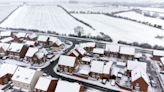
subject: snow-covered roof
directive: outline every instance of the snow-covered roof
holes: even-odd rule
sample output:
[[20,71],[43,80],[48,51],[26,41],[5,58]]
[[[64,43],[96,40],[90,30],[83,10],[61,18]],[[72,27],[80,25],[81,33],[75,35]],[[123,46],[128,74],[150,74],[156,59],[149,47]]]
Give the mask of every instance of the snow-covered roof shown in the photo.
[[71,53],[73,53],[77,58],[79,55],[79,53],[75,50],[71,51]]
[[24,45],[25,44],[17,43],[11,43],[11,44],[8,49],[8,51],[16,52],[20,52]]
[[142,68],[146,73],[147,67],[147,63],[143,62],[133,61],[128,60],[127,63],[127,70],[133,70],[139,67]]
[[1,77],[7,74],[14,74],[17,68],[17,65],[9,64],[2,64],[0,67],[0,77]]
[[81,86],[77,83],[73,83],[65,81],[59,80],[57,84],[55,92],[80,92],[80,90]]
[[104,49],[100,48],[94,48],[93,51],[93,53],[98,54],[104,54]]
[[16,34],[16,37],[19,38],[24,38],[26,35],[26,33],[20,32]]
[[4,51],[8,51],[7,50],[10,45],[11,44],[5,43],[0,43],[0,49],[1,47]]
[[133,57],[138,58],[142,57],[142,53],[135,53],[135,56]]
[[80,47],[95,47],[96,45],[96,43],[94,42],[88,42],[86,43],[80,43]]
[[122,67],[126,66],[126,63],[124,62],[116,62],[116,65],[120,66],[124,66]]
[[109,61],[111,62],[107,62],[104,66],[103,73],[105,74],[109,74],[110,72],[110,70],[113,64],[113,61]]
[[0,34],[1,37],[7,36],[11,36],[11,32],[9,31],[2,31]]
[[164,65],[164,57],[162,57],[160,58],[162,65]]
[[83,56],[82,61],[91,62],[92,58],[90,57],[84,57]]
[[106,51],[108,51],[118,53],[119,51],[119,47],[121,46],[114,44],[106,44],[105,52]]
[[34,33],[26,35],[31,39],[37,38],[37,35]]
[[33,56],[37,51],[38,53],[38,48],[36,48],[30,47],[27,52],[25,56],[28,57],[33,57]]
[[154,56],[164,56],[164,51],[160,50],[154,50],[153,53]]
[[77,48],[76,50],[82,55],[84,55],[86,52],[87,51],[83,49],[85,48]]
[[52,80],[52,78],[40,77],[39,80],[38,79],[36,86],[35,84],[35,89],[38,89],[44,91],[48,91],[48,89]]
[[39,50],[37,53],[34,54],[40,59],[47,55],[48,53],[46,49],[44,48],[40,49]]
[[4,43],[12,41],[14,39],[11,37],[6,37],[8,38],[4,38],[0,40],[0,42]]
[[121,46],[120,49],[120,54],[133,55],[135,54],[135,48],[127,46],[125,47],[126,46]]
[[76,58],[71,56],[69,56],[61,55],[59,59],[58,64],[61,65],[67,66],[74,67],[76,60]]
[[133,82],[141,77],[144,79],[147,84],[149,84],[149,79],[147,74],[145,73],[147,72],[143,72],[145,71],[141,69],[143,68],[138,68],[134,69],[131,73],[132,78],[131,76],[132,79],[132,83]]
[[103,73],[104,62],[100,61],[92,61],[91,63],[91,67],[90,72],[101,73]]
[[37,71],[32,69],[24,68],[22,67],[18,67],[12,78],[12,80],[24,83],[30,84],[32,81]]
[[37,40],[42,42],[46,42],[48,40],[49,36],[39,35],[38,39]]
[[25,44],[30,46],[30,45],[34,46],[36,42],[34,41],[26,41]]
[[51,42],[55,43],[59,46],[64,43],[59,39],[57,37],[53,37],[51,36],[49,40]]

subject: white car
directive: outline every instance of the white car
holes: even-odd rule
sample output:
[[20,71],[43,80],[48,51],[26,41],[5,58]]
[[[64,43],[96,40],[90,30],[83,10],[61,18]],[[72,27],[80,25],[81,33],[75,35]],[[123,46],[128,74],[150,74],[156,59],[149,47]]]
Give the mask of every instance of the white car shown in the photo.
[[115,86],[116,82],[115,84],[115,80],[111,80],[111,82],[110,82],[112,86]]

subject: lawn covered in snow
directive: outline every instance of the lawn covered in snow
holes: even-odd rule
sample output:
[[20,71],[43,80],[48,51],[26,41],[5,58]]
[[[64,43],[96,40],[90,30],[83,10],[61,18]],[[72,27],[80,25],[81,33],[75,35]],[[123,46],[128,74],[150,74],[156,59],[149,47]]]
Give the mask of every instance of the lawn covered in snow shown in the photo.
[[86,34],[91,34],[95,33],[92,29],[85,25],[79,22],[74,19],[69,15],[61,8],[54,5],[48,5],[50,6],[42,5],[25,5],[21,7],[16,11],[5,21],[1,24],[0,23],[0,27],[2,27],[7,28],[5,27],[12,28],[16,28],[33,29],[37,29],[43,31],[56,31],[57,33],[64,34],[74,33],[74,28],[78,26],[82,26],[84,29]]
[[134,19],[139,21],[148,22],[152,24],[157,24],[162,26],[163,29],[164,27],[164,20],[158,18],[146,17],[144,15],[137,13],[133,11],[129,12],[126,12],[117,14],[118,16],[127,17],[131,19]]
[[18,7],[17,5],[7,4],[1,4],[0,2],[0,22],[8,16],[12,11]]
[[88,23],[93,26],[96,30],[94,31],[103,32],[109,35],[112,39],[116,41],[120,40],[130,42],[148,43],[152,45],[156,45],[157,44],[163,46],[164,46],[164,40],[160,40],[155,38],[155,36],[160,35],[164,36],[164,31],[162,30],[151,27],[145,25],[130,21],[122,19],[110,17],[109,16],[94,14],[72,14],[76,17]]

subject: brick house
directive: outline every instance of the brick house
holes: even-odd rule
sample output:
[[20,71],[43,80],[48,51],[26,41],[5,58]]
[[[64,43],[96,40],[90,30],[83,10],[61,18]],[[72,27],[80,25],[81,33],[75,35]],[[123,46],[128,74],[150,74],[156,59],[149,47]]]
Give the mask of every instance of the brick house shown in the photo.
[[49,42],[50,45],[52,45],[52,47],[59,47],[63,45],[63,42],[59,39],[56,37],[50,37]]
[[126,46],[121,46],[120,49],[120,53],[119,51],[120,55],[120,58],[124,60],[133,60],[134,58],[135,52],[135,48],[127,46],[125,47]]
[[119,50],[120,46],[115,44],[106,44],[105,51],[105,55],[108,56],[118,58],[119,54]]
[[6,43],[0,43],[0,56],[4,56],[7,55],[7,49],[9,48],[10,44]]
[[36,41],[37,39],[37,35],[34,33],[30,34],[27,34],[26,39],[32,41]]
[[164,57],[164,51],[160,50],[154,50],[153,53],[153,57],[152,58],[153,60],[160,61],[160,58],[163,57]]
[[81,63],[85,64],[90,65],[92,58],[90,57],[84,57],[81,59]]
[[87,53],[85,49],[83,48],[79,48],[81,47],[74,49],[80,54],[80,58],[81,58]]
[[39,35],[37,39],[38,43],[41,45],[46,45],[44,46],[49,45],[49,36]]
[[13,33],[10,31],[4,31],[0,32],[0,37],[1,39],[9,37],[13,37]]
[[113,61],[109,61],[111,62],[108,62],[104,64],[103,73],[103,78],[106,79],[110,79],[112,70],[110,69],[112,69]]
[[101,56],[105,55],[104,54],[104,49],[102,48],[94,48],[93,50],[93,54],[97,54]]
[[14,37],[14,41],[19,42],[23,41],[26,37],[27,34],[26,33],[22,33],[21,32],[17,33]]

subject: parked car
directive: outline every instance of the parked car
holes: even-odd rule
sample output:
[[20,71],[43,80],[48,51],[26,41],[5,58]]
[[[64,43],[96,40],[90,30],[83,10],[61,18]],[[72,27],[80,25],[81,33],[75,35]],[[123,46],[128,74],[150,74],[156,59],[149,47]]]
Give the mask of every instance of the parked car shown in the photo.
[[102,84],[106,84],[107,80],[108,79],[103,79],[102,82]]
[[160,74],[164,74],[164,71],[160,71]]
[[156,88],[157,86],[154,80],[150,80],[150,83],[152,87]]
[[111,82],[110,82],[112,86],[115,86],[116,82],[115,84],[115,80],[111,80]]
[[7,56],[3,56],[2,59],[3,60],[5,60],[10,57]]

